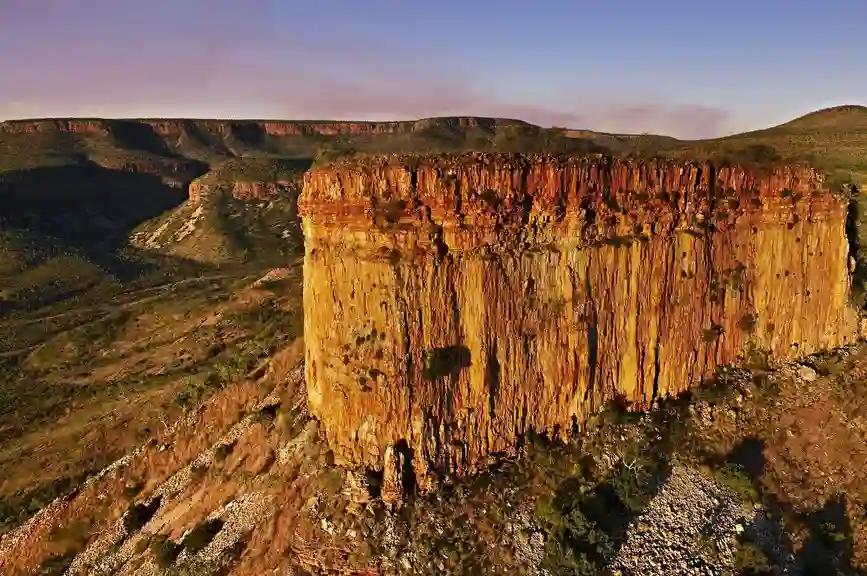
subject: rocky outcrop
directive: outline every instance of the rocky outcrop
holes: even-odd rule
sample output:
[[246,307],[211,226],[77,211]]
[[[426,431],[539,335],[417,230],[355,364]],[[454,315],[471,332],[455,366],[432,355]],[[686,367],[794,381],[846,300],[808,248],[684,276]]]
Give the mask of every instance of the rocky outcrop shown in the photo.
[[292,181],[279,181],[275,182],[234,182],[232,188],[232,194],[233,198],[243,201],[259,201],[272,199],[277,196],[280,192],[294,185]]
[[42,119],[38,120],[9,121],[0,123],[0,133],[11,134],[30,134],[55,132],[89,134],[107,135],[109,131],[110,121],[99,119]]
[[759,354],[790,358],[857,339],[857,314],[848,303],[850,278],[845,227],[847,202],[825,188],[822,177],[808,168],[779,166],[758,173],[733,166],[657,161],[638,163],[601,157],[466,155],[455,157],[380,157],[313,169],[305,175],[299,206],[306,245],[304,291],[308,399],[311,412],[321,421],[331,447],[341,461],[386,471],[385,487],[418,482],[423,489],[435,476],[471,470],[492,455],[511,452],[531,431],[565,435],[611,399],[643,407],[694,386],[722,365],[740,363]]
[[192,181],[189,187],[189,200],[194,203],[199,203],[204,199],[211,196],[220,186],[228,186],[231,190],[231,194],[234,199],[242,201],[265,201],[276,197],[286,190],[294,186],[295,182],[287,181],[265,182],[235,181],[230,183],[220,184],[205,183],[200,179]]

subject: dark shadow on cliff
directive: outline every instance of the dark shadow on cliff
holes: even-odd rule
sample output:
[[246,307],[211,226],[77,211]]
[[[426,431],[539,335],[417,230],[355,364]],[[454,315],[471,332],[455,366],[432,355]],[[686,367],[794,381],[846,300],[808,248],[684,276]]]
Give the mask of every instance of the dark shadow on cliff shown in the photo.
[[139,150],[163,156],[177,156],[168,147],[164,139],[154,131],[151,125],[136,121],[118,120],[112,123],[111,132],[115,142],[121,148],[134,151]]
[[414,452],[405,439],[401,439],[395,445],[395,455],[397,456],[399,464],[398,471],[403,492],[406,496],[411,498],[417,496],[417,479],[414,467]]
[[465,346],[457,345],[438,348],[433,349],[427,352],[425,359],[425,364],[423,370],[423,377],[427,380],[431,381],[450,376],[454,376],[458,374],[465,368],[470,366],[471,360],[470,350]]
[[855,267],[852,273],[852,285],[850,289],[851,296],[850,301],[859,308],[865,308],[865,288],[867,288],[867,197],[862,196],[860,191],[855,185],[851,185],[848,190],[850,199],[848,207],[846,223],[846,231],[849,247],[849,255],[854,259]]
[[156,175],[109,170],[93,164],[36,169],[7,175],[0,183],[0,199],[4,228],[21,228],[55,237],[77,248],[110,250],[118,248],[137,225],[179,205],[187,198],[187,190],[166,185]]

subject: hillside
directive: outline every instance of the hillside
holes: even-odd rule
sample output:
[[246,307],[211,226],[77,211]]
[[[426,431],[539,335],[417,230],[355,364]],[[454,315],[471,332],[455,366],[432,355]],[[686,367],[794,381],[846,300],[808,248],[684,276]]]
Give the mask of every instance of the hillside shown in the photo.
[[400,122],[244,121],[164,119],[155,120],[53,119],[0,122],[0,171],[21,170],[35,167],[76,164],[87,158],[103,166],[118,168],[135,165],[152,172],[174,172],[176,163],[180,161],[214,164],[227,158],[257,156],[274,156],[288,158],[312,158],[318,155],[354,150],[384,152],[445,152],[469,149],[514,151],[518,152],[550,147],[580,151],[586,138],[565,137],[562,130],[545,129],[517,120],[491,118],[458,117],[454,118],[434,118]]
[[777,126],[715,139],[675,143],[663,146],[665,153],[681,157],[726,158],[739,162],[762,163],[780,159],[787,161],[806,162],[825,172],[834,182],[841,183],[849,182],[860,183],[867,182],[867,106],[852,106],[835,107],[816,111]]

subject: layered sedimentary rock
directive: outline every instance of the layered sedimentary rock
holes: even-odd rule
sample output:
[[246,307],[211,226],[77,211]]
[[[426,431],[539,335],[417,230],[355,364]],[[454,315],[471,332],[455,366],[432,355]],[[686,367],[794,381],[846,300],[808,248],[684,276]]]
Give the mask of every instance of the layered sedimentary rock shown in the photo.
[[641,407],[694,386],[722,365],[735,364],[758,352],[786,359],[855,340],[858,314],[847,304],[850,279],[845,225],[848,203],[825,188],[821,176],[806,168],[780,166],[756,173],[737,167],[652,161],[637,163],[601,157],[466,155],[425,158],[379,157],[314,169],[306,174],[299,206],[306,245],[304,291],[308,397],[311,412],[321,421],[331,447],[342,461],[386,471],[386,481],[417,479],[423,487],[435,475],[470,470],[490,455],[512,451],[530,431],[566,434],[612,398]]
[[[235,181],[230,183],[232,198],[243,201],[263,201],[275,198],[293,186],[295,182],[284,180],[279,180],[275,182],[259,182]],[[190,183],[189,188],[189,200],[194,203],[199,203],[204,199],[211,196],[220,184],[212,184],[204,183],[200,178]]]
[[0,133],[15,134],[27,134],[57,132],[104,135],[131,129],[148,129],[158,136],[170,138],[188,134],[211,134],[221,136],[235,134],[250,138],[264,135],[276,137],[354,135],[371,135],[409,133],[430,128],[434,126],[464,129],[478,127],[493,129],[506,125],[525,125],[522,121],[479,117],[445,117],[406,121],[379,122],[317,121],[248,120],[135,119],[123,120],[101,119],[43,119],[0,122]]

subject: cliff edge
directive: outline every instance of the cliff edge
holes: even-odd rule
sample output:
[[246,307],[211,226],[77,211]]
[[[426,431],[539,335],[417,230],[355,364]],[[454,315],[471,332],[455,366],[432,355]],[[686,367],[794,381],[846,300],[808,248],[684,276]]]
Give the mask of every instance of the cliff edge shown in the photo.
[[598,156],[577,157],[468,154],[430,157],[382,156],[316,168],[306,173],[299,206],[306,246],[304,280],[306,368],[310,412],[320,420],[337,459],[383,472],[386,493],[429,486],[435,478],[476,468],[491,455],[512,452],[530,432],[567,435],[610,399],[643,408],[694,386],[722,365],[743,363],[761,354],[786,359],[856,340],[857,312],[849,305],[849,249],[845,229],[848,201],[827,189],[820,174],[800,166],[776,166],[759,172],[731,166],[656,160],[638,163]]

